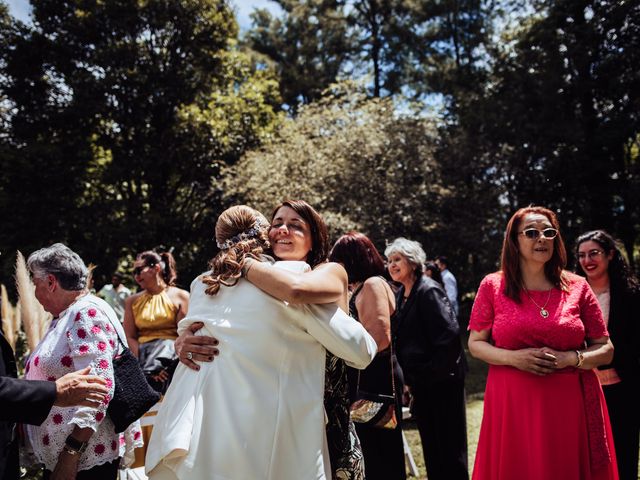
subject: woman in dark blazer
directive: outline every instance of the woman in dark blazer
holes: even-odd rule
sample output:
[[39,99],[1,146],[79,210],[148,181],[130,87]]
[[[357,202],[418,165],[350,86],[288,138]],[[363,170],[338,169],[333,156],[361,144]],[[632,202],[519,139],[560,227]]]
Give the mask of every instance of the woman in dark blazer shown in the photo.
[[404,374],[405,384],[409,387],[413,400],[412,413],[416,421],[422,442],[427,475],[430,480],[468,480],[468,473],[464,378],[466,370],[466,363],[459,335],[459,326],[450,303],[441,285],[423,274],[423,267],[426,257],[420,243],[399,237],[385,249],[390,277],[401,285],[397,293],[397,312],[394,318],[394,327],[398,359]]
[[610,417],[620,479],[625,480],[638,480],[638,460],[640,429],[640,412],[638,408],[638,399],[640,392],[640,286],[636,277],[632,274],[613,237],[604,231],[596,230],[582,234],[576,241],[577,273],[584,275],[597,297],[602,310],[610,337],[615,349],[612,363],[599,367],[596,371],[604,392]]

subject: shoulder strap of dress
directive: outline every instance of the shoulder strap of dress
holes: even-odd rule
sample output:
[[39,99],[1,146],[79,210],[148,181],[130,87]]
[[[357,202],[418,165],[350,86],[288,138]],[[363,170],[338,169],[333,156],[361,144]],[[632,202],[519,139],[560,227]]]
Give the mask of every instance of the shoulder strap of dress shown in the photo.
[[91,298],[87,298],[85,301],[95,307],[99,309],[105,316],[113,328],[115,332],[119,342],[123,349],[127,349],[127,343],[123,341],[121,337],[118,329],[107,312],[105,312],[97,302]]

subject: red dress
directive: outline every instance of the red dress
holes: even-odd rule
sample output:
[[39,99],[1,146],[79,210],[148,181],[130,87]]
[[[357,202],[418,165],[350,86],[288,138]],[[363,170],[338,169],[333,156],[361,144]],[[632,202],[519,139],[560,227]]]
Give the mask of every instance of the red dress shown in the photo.
[[[594,372],[570,368],[544,376],[538,376],[512,367],[491,365],[487,380],[483,417],[473,473],[473,480],[602,480],[619,479],[606,403]],[[499,272],[486,276],[480,285],[473,307],[469,328],[476,331],[491,329],[492,343],[497,347],[512,350],[544,346],[561,351],[581,349],[586,338],[594,339],[608,335],[597,300],[584,278],[568,273],[569,284],[568,293],[554,288],[550,294],[546,291],[529,291],[531,296],[540,307],[547,301],[548,318],[543,318],[538,307],[522,292],[520,305],[504,295],[504,276]]]

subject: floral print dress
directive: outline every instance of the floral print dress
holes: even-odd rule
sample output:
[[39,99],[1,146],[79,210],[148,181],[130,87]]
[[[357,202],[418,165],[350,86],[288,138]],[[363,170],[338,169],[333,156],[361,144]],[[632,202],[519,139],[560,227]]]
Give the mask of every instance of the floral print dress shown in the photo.
[[[116,316],[106,302],[92,295],[85,295],[76,301],[52,321],[47,332],[30,357],[25,367],[27,380],[45,380],[54,381],[67,374],[91,365],[91,373],[106,378],[109,393],[104,402],[95,408],[85,407],[73,407],[63,408],[54,406],[46,420],[40,426],[26,425],[28,441],[38,462],[43,463],[46,469],[53,471],[66,439],[73,431],[76,425],[81,428],[92,428],[95,432],[89,440],[87,449],[80,458],[78,470],[86,470],[113,461],[125,455],[125,451],[140,444],[141,436],[138,421],[122,433],[115,433],[113,424],[107,414],[108,401],[113,393],[113,359],[118,349],[118,341],[115,328],[121,328]],[[111,312],[112,318],[108,317],[106,312]]]
[[326,428],[327,437],[333,480],[365,480],[364,461],[361,446],[353,423],[350,418],[350,404],[346,362],[327,351],[325,371],[325,397],[324,401],[328,422]]

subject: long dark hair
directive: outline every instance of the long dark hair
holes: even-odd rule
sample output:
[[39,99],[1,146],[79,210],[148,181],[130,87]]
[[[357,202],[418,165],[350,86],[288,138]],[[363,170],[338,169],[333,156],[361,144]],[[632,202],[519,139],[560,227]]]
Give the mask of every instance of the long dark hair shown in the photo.
[[362,281],[374,276],[383,275],[385,270],[383,259],[369,238],[364,234],[357,232],[350,232],[341,236],[335,243],[329,256],[329,261],[334,262],[341,263],[347,272],[348,276],[348,282],[351,283]]
[[[604,230],[594,230],[582,234],[577,238],[575,248],[576,259],[579,247],[583,242],[592,241],[598,244],[607,256],[613,252],[612,258],[609,262],[608,271],[611,289],[617,291],[632,292],[636,292],[640,291],[640,285],[636,277],[622,254],[617,240]],[[586,276],[578,260],[576,260],[575,272],[582,276]]]
[[501,256],[501,268],[505,281],[505,295],[520,304],[520,293],[522,289],[522,274],[520,270],[520,255],[518,243],[518,237],[522,219],[529,213],[544,215],[558,232],[554,240],[553,256],[544,266],[545,276],[556,287],[566,291],[568,287],[563,271],[567,263],[566,249],[559,228],[559,223],[555,213],[546,208],[537,206],[529,206],[517,210],[508,222],[504,238]]
[[307,222],[310,227],[312,244],[312,248],[307,257],[306,261],[312,268],[326,261],[329,251],[329,246],[328,231],[325,222],[316,210],[306,202],[302,200],[285,200],[273,210],[271,218],[271,224],[280,207],[288,207],[294,210],[301,218]]

